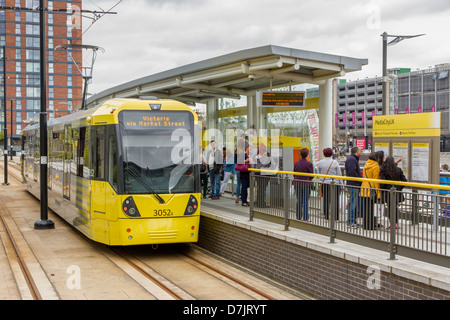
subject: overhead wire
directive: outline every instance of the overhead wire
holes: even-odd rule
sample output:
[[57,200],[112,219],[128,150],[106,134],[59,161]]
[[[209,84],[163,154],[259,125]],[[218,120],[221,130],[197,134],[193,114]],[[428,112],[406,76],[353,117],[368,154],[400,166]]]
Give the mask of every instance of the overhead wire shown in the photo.
[[110,12],[118,5],[124,0],[119,0],[118,2],[109,9],[106,11],[105,11],[97,5],[91,1],[90,2],[105,12],[98,14],[94,14],[94,18],[92,18],[93,20],[90,26],[86,28],[84,32],[83,31],[82,36],[92,27],[95,22],[96,22],[106,14]]

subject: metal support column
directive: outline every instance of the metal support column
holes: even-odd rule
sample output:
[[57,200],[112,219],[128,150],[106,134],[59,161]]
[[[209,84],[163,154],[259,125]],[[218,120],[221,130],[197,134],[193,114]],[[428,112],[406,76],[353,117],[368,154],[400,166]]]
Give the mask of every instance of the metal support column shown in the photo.
[[7,122],[6,105],[7,101],[6,86],[6,46],[3,46],[3,89],[4,93],[3,98],[3,104],[4,126],[4,153],[3,151],[4,157],[4,185],[9,185],[8,180],[8,173],[7,144],[8,135],[7,130]]
[[[333,123],[332,94],[332,80],[326,80],[325,84],[319,86],[319,149],[322,150],[325,148],[332,148],[333,144]],[[323,155],[320,151],[320,158],[323,158]]]
[[36,221],[34,225],[34,229],[50,229],[54,228],[54,222],[48,219],[48,188],[47,190],[48,183],[47,176],[48,172],[47,161],[48,149],[47,142],[47,113],[46,106],[47,102],[46,89],[46,54],[45,31],[45,0],[40,0],[40,57],[40,93],[41,97],[40,102],[40,202],[41,206],[40,207],[41,211],[40,220]]
[[388,36],[386,32],[385,31],[382,35],[382,96],[383,94],[382,101],[382,113],[383,115],[387,115],[389,114],[388,93],[387,87],[388,82],[387,69],[387,40]]
[[395,260],[396,252],[397,254],[396,235],[396,223],[397,205],[396,196],[395,190],[396,190],[394,186],[393,185],[389,191],[389,197],[388,208],[389,212],[390,228],[390,237],[389,248],[390,256],[389,260]]

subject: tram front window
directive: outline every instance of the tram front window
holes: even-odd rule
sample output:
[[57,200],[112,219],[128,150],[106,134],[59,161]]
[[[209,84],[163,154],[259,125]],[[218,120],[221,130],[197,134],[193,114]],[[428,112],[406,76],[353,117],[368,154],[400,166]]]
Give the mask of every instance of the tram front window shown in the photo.
[[[126,194],[152,194],[183,193],[194,193],[194,174],[193,139],[190,126],[192,115],[186,112],[166,112],[156,118],[147,114],[152,112],[134,111],[128,111],[122,118],[121,132],[123,149],[124,189]],[[165,126],[163,122],[171,122],[173,126],[169,125]],[[156,120],[163,118],[162,122]],[[149,120],[148,123],[141,122]]]

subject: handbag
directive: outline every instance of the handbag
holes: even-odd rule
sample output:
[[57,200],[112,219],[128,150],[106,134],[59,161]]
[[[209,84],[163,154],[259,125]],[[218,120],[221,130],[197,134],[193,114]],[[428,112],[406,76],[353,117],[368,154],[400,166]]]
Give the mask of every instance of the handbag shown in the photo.
[[236,164],[235,169],[237,171],[244,172],[248,172],[249,166],[249,162],[245,162],[244,164]]
[[[318,195],[319,197],[323,197],[323,195],[322,188],[321,188],[323,181],[324,183],[325,178],[324,177],[321,184],[319,184]],[[331,162],[329,167],[326,173],[327,176],[330,169],[332,164],[333,164],[334,160],[331,161],[333,162]]]

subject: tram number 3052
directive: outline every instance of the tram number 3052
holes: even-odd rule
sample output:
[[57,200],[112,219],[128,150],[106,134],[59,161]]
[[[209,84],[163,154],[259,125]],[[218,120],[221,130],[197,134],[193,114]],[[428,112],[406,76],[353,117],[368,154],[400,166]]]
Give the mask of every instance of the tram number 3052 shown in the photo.
[[169,209],[158,209],[160,210],[155,209],[154,212],[154,216],[173,216],[173,212]]

